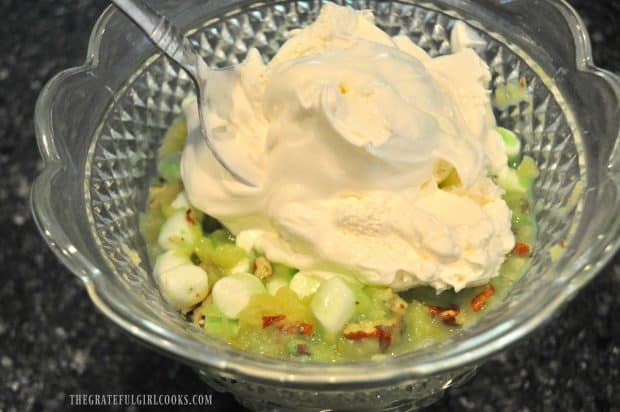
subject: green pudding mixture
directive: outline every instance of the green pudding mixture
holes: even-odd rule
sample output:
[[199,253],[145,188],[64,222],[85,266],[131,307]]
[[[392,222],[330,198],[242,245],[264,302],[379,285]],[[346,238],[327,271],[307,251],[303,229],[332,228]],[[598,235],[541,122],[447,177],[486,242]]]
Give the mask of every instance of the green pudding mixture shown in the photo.
[[[400,353],[429,345],[458,333],[467,325],[477,321],[491,308],[501,304],[510,289],[527,267],[536,231],[530,208],[532,183],[538,172],[533,160],[529,157],[519,158],[518,140],[512,132],[498,127],[506,144],[512,173],[495,180],[506,191],[504,198],[512,212],[512,228],[517,242],[515,248],[507,257],[499,275],[491,280],[489,284],[465,289],[457,293],[446,291],[438,295],[432,287],[420,287],[397,293],[386,287],[367,286],[345,280],[356,296],[354,315],[340,332],[330,333],[324,330],[310,309],[311,296],[300,298],[287,285],[297,270],[268,260],[256,253],[249,254],[235,245],[235,237],[214,219],[191,207],[185,212],[198,239],[184,252],[192,258],[192,263],[201,267],[208,273],[210,287],[244,259],[249,259],[255,275],[263,282],[282,285],[274,295],[267,293],[254,295],[236,320],[226,319],[212,301],[211,295],[185,315],[210,337],[223,339],[236,348],[271,357],[304,361],[333,362],[359,360]],[[170,204],[184,188],[180,176],[180,157],[187,135],[186,121],[181,117],[173,123],[163,141],[158,158],[158,176],[151,186],[147,211],[141,217],[141,227],[152,263],[162,251],[157,241],[161,226],[174,211]],[[459,178],[452,173],[439,185],[443,188],[449,187]]]

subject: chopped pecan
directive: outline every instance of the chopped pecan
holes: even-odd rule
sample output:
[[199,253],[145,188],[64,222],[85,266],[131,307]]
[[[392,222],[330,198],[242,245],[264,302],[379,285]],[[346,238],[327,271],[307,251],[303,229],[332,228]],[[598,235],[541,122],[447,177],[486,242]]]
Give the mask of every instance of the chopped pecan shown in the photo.
[[429,313],[434,317],[438,317],[442,319],[443,323],[452,326],[459,326],[458,322],[456,321],[456,317],[460,314],[460,310],[458,307],[454,306],[450,308],[442,308],[438,306],[433,305],[429,305],[428,308]]
[[359,340],[369,338],[377,338],[381,350],[384,351],[389,347],[392,341],[392,329],[398,326],[398,323],[395,319],[381,323],[366,321],[347,325],[343,331],[343,336],[350,340]]
[[397,327],[399,324],[399,320],[395,319],[386,319],[384,320],[379,320],[375,321],[365,320],[358,322],[353,323],[349,323],[344,327],[343,332],[344,335],[353,334],[359,332],[371,334],[375,332],[376,327],[380,326],[390,328]]
[[192,208],[188,208],[185,213],[186,221],[193,225],[197,224],[196,223],[196,221],[193,210]]
[[403,300],[400,296],[396,295],[391,304],[390,308],[391,312],[395,313],[396,315],[400,315],[404,314],[408,306],[408,305],[405,300]]
[[310,324],[302,322],[294,322],[290,323],[286,323],[278,326],[278,327],[282,332],[286,333],[299,334],[303,335],[308,336],[312,335],[313,330],[313,326]]
[[360,340],[366,338],[374,338],[379,336],[379,332],[378,327],[373,327],[370,331],[366,330],[360,330],[349,332],[347,332],[343,333],[344,337],[351,340]]
[[477,312],[483,309],[488,301],[495,293],[495,289],[492,285],[488,284],[484,287],[483,291],[473,298],[471,302],[471,306],[473,311]]
[[275,323],[277,323],[285,319],[285,315],[281,314],[277,314],[279,315],[266,315],[262,316],[262,324],[263,328],[265,328]]
[[295,356],[305,356],[310,355],[310,352],[308,344],[305,340],[297,338],[293,338],[287,342],[287,346],[289,353]]
[[392,339],[392,335],[390,330],[388,327],[380,326],[376,326],[370,331],[364,330],[360,330],[347,333],[344,334],[344,337],[350,340],[359,340],[367,338],[377,338],[379,343],[380,348],[383,352],[388,348],[391,343]]
[[296,353],[299,355],[308,355],[310,354],[309,350],[308,345],[304,343],[301,343],[296,345]]
[[253,272],[255,276],[262,280],[264,280],[272,276],[273,270],[271,264],[268,259],[263,256],[258,256],[254,261],[253,268]]
[[382,326],[377,326],[378,334],[379,344],[381,351],[385,352],[390,345],[392,341],[392,334],[390,329],[386,327]]
[[520,257],[528,257],[530,254],[530,247],[528,244],[521,242],[516,242],[515,246],[511,252],[512,255]]

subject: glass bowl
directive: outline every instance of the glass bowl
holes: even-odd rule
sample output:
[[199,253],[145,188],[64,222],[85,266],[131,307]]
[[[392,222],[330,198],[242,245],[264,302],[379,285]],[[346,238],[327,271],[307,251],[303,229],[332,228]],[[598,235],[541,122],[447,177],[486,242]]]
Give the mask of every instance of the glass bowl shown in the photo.
[[[450,53],[449,35],[456,19],[464,20],[479,30],[488,43],[481,55],[493,71],[493,89],[509,90],[511,84],[525,86],[528,94],[524,101],[495,110],[499,124],[517,130],[523,138],[525,153],[535,158],[541,173],[535,184],[533,208],[538,226],[538,235],[529,269],[503,302],[482,320],[451,339],[428,348],[385,360],[331,365],[299,363],[270,359],[235,350],[222,342],[210,340],[163,302],[151,276],[145,246],[138,229],[138,215],[144,207],[150,178],[154,175],[156,150],[167,127],[180,112],[182,99],[194,89],[186,74],[159,53],[135,26],[115,8],[106,9],[93,30],[85,65],[59,73],[42,91],[34,114],[38,144],[46,166],[32,187],[32,210],[42,234],[62,262],[83,281],[93,302],[103,313],[139,340],[194,367],[212,388],[233,393],[239,401],[256,410],[273,408],[360,410],[377,409],[406,410],[433,402],[448,386],[464,381],[480,363],[542,324],[604,266],[618,247],[619,219],[620,150],[618,146],[620,86],[619,78],[593,66],[586,28],[571,7],[561,0],[468,1],[464,0],[387,1],[353,0],[343,2],[357,8],[373,8],[378,24],[391,35],[404,33],[433,55]],[[290,31],[314,20],[322,3],[317,0],[299,0],[280,2],[251,1],[155,0],[154,4],[189,34],[209,64],[219,66],[239,63],[252,45],[266,56],[273,56]],[[566,244],[563,256],[552,260],[550,250]]]

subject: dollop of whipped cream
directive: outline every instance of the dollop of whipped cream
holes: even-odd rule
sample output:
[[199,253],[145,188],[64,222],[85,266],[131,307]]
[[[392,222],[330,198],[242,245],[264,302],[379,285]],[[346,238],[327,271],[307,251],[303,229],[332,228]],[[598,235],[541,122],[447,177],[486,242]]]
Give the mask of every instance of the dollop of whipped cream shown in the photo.
[[[405,36],[391,37],[374,25],[373,13],[327,3],[314,24],[295,32],[267,65],[254,48],[235,70],[211,71],[204,99],[208,133],[233,167],[249,175],[258,187],[245,186],[227,173],[213,157],[201,136],[195,100],[184,105],[190,134],[182,158],[182,178],[191,204],[219,220],[236,235],[239,246],[264,252],[270,260],[327,277],[335,274],[353,277],[365,284],[390,286],[399,290],[427,284],[441,291],[483,284],[496,274],[515,241],[510,228],[511,212],[501,197],[503,191],[487,176],[500,172],[507,162],[504,145],[497,131],[487,87],[491,77],[487,65],[468,47],[454,54],[432,58]],[[447,177],[451,185],[441,184]]]

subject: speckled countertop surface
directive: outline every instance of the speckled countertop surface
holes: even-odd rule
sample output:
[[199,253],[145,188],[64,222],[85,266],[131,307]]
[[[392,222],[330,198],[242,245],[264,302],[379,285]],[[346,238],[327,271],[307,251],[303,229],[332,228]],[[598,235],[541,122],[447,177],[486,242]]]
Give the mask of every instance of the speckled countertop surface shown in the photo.
[[[30,183],[41,167],[34,137],[32,116],[35,100],[42,86],[56,72],[82,62],[90,29],[107,2],[100,0],[0,0],[0,106],[0,265],[0,411],[52,411],[69,409],[65,397],[72,393],[199,393],[212,392],[201,383],[190,369],[135,343],[95,309],[81,284],[58,263],[37,232],[28,207]],[[613,262],[565,308],[560,317],[481,368],[475,378],[463,387],[450,390],[443,399],[427,410],[518,411],[597,411],[620,410],[620,257],[616,256]],[[615,0],[572,0],[590,28],[596,64],[620,72],[620,4]],[[242,410],[229,395],[214,393],[212,410]]]

